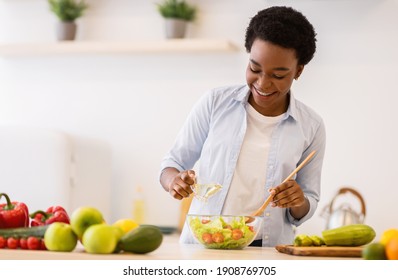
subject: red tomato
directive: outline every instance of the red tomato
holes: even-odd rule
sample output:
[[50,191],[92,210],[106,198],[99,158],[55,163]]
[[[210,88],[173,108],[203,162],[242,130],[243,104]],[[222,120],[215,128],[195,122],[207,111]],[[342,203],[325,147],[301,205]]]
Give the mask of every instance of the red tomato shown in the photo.
[[47,250],[46,246],[45,245],[44,239],[41,239],[40,242],[40,250]]
[[38,238],[34,237],[29,237],[27,240],[27,246],[29,250],[38,250],[40,247],[40,240]]
[[248,226],[248,229],[252,232],[254,232],[254,230],[253,226]]
[[9,237],[7,240],[7,247],[10,249],[14,249],[18,248],[19,244],[19,240],[13,237]]
[[217,232],[213,234],[212,235],[212,240],[217,243],[221,243],[224,242],[224,236],[221,234],[223,233]]
[[204,219],[201,220],[202,224],[206,224],[210,222],[210,220]]
[[23,238],[21,238],[19,244],[20,242],[20,248],[23,249],[28,249],[27,244],[27,239]]
[[209,244],[213,243],[212,236],[210,233],[203,233],[202,235],[202,239],[205,243]]
[[241,238],[242,238],[243,234],[242,230],[240,229],[233,229],[232,232],[232,239],[237,240]]
[[5,247],[7,243],[7,239],[6,239],[2,236],[0,236],[0,248],[5,248]]

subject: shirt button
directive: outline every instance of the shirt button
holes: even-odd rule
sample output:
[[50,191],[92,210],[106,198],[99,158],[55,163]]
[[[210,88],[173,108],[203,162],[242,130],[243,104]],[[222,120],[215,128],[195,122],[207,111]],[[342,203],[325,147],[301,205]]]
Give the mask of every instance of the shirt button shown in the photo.
[[264,235],[263,239],[264,238],[266,240],[270,237],[268,235]]
[[267,211],[265,215],[268,217],[270,216],[270,213],[268,212]]
[[275,166],[271,165],[268,167],[272,170],[274,167]]

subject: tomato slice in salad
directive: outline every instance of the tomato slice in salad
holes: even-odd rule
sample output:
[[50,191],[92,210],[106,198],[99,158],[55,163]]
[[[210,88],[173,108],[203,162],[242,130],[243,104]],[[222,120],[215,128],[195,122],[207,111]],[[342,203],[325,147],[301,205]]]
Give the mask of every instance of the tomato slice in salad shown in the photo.
[[219,232],[215,232],[217,233],[212,234],[212,240],[216,243],[220,243],[224,242],[224,235],[221,233]]
[[232,232],[232,239],[237,240],[241,239],[243,236],[243,231],[240,229],[233,229]]

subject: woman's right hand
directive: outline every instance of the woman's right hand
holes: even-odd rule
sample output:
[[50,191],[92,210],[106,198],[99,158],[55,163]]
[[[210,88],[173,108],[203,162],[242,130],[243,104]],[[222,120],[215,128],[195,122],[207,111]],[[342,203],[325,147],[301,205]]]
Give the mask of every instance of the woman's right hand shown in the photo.
[[183,171],[178,173],[174,175],[174,178],[170,181],[169,188],[169,192],[172,197],[179,200],[189,197],[193,192],[192,188],[191,187],[195,182],[195,171],[193,170],[185,170]]

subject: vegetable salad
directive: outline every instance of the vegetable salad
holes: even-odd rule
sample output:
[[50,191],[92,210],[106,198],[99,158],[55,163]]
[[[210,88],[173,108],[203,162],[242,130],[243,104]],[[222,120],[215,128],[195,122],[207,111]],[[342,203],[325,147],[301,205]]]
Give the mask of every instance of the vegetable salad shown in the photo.
[[246,225],[244,216],[234,217],[231,222],[227,223],[221,216],[211,220],[204,217],[190,217],[189,224],[191,231],[197,240],[207,248],[214,249],[242,249],[252,242],[256,234],[252,225]]

